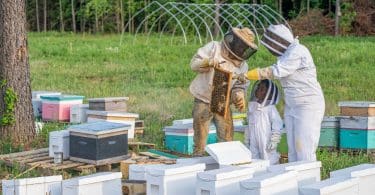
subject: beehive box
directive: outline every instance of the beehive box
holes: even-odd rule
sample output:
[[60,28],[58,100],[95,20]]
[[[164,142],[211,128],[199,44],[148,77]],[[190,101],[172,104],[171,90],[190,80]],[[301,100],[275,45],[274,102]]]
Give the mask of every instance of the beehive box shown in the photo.
[[[165,144],[167,149],[173,151],[185,154],[191,154],[193,153],[194,143],[194,132],[193,128],[191,124],[187,125],[168,126],[164,128],[165,136]],[[211,126],[209,133],[207,137],[207,144],[217,143],[217,137],[216,130],[214,126]]]
[[375,190],[375,164],[363,164],[359,165],[343,169],[331,172],[330,175],[331,178],[357,178],[359,179],[358,184],[358,188],[359,194],[364,195],[370,195],[374,194]]
[[61,92],[45,91],[32,91],[32,99],[40,99],[42,95],[43,96],[49,96],[51,95],[54,96],[63,94]]
[[341,115],[344,116],[365,116],[363,117],[371,116],[375,116],[375,102],[357,101],[345,101],[343,102],[339,102],[340,112]]
[[132,164],[130,165],[129,166],[129,180],[145,181],[146,179],[146,170],[147,168],[158,167],[163,164]]
[[375,130],[375,117],[368,117],[350,116],[346,117],[341,117],[340,120],[340,128],[345,129],[352,129],[369,130]]
[[344,129],[340,129],[340,148],[343,149],[357,149],[370,150],[375,149],[375,130],[362,130]]
[[76,125],[69,127],[70,133],[70,160],[76,161],[98,165],[102,165],[111,161],[126,159],[128,152],[128,141],[127,132],[130,127],[130,125],[118,123],[106,122],[95,122],[93,123],[88,123],[84,124]]
[[216,169],[220,168],[219,167],[219,164],[217,163],[215,159],[210,156],[205,156],[203,157],[185,158],[179,158],[176,160],[176,164],[199,164],[203,163],[207,166],[206,167],[205,171]]
[[129,97],[109,97],[105,98],[96,98],[88,99],[89,103],[89,108],[90,110],[105,111],[116,111],[127,112],[127,102],[129,99]]
[[62,181],[62,185],[63,195],[122,195],[121,172],[101,172],[103,173],[98,173],[91,175],[79,177],[74,178]]
[[161,165],[157,167],[153,167],[146,170],[147,195],[190,195],[195,194],[195,188],[197,179],[197,175],[199,172],[203,172],[205,168],[205,164],[195,164],[191,165],[179,164],[173,165]]
[[299,191],[300,191],[300,195],[357,195],[361,193],[358,193],[358,179],[354,179],[342,178],[338,177],[340,178],[332,178],[319,182],[305,186],[301,187]]
[[128,138],[130,139],[134,139],[135,126],[135,122],[138,117],[139,119],[139,115],[134,113],[123,112],[115,111],[101,111],[89,110],[86,112],[88,116],[88,122],[106,121],[111,122],[127,124],[131,125],[130,129],[128,131]]
[[276,165],[270,166],[266,169],[270,172],[292,171],[297,171],[297,178],[298,186],[300,187],[309,184],[315,183],[319,181],[320,181],[320,170],[322,166],[321,162],[319,161],[296,161],[298,162],[294,162]]
[[324,117],[324,118],[321,125],[320,135],[319,146],[322,147],[329,147],[338,148],[339,146],[339,137],[340,121],[339,117],[329,116],[331,117]]
[[229,166],[224,168],[198,173],[196,191],[196,195],[206,195],[210,194],[215,195],[225,195],[240,194],[240,187],[239,183],[240,181],[252,178],[254,171],[252,168],[248,168]]
[[61,131],[53,131],[49,133],[49,155],[50,157],[54,157],[54,153],[56,152],[60,152],[63,153],[63,159],[68,159],[69,157],[69,131],[67,130],[63,130]]
[[42,100],[40,99],[32,99],[32,104],[34,116],[36,119],[40,119],[42,116]]
[[86,113],[89,107],[88,104],[78,104],[76,105],[72,105],[70,111],[70,123],[83,123],[87,122],[87,113]]
[[245,195],[268,195],[272,194],[283,195],[298,195],[298,187],[296,178],[297,174],[295,171],[286,171],[281,172],[267,173],[253,178],[248,180],[240,181],[240,194]]
[[56,95],[52,96],[41,96],[42,104],[42,119],[45,121],[62,121],[69,122],[70,120],[70,109],[72,105],[81,104],[83,100],[84,96],[66,95]]
[[61,188],[62,176],[60,175],[58,176],[39,177],[33,178],[29,178],[10,180],[2,180],[2,187],[3,195],[42,195],[46,194],[51,195],[61,195]]

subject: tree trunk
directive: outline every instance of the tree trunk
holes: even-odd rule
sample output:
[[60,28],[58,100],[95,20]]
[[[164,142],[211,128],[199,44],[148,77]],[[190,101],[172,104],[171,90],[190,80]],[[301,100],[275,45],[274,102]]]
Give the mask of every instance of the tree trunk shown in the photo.
[[120,23],[120,5],[119,1],[121,0],[116,0],[116,4],[115,7],[116,5],[115,11],[116,25],[117,33],[120,33],[121,24]]
[[121,29],[121,33],[124,29],[124,17],[123,4],[123,0],[120,0],[120,15]]
[[307,0],[307,13],[309,13],[310,9],[310,0]]
[[279,2],[278,8],[279,6],[279,11],[280,15],[284,14],[282,12],[282,0],[277,1]]
[[129,25],[128,30],[129,28],[129,33],[130,33],[134,32],[132,30],[132,22],[133,24],[132,20],[131,5],[131,1],[129,0],[128,3],[128,16],[129,20],[128,21]]
[[36,0],[36,20],[37,32],[40,32],[39,19],[39,4],[38,0]]
[[220,29],[220,25],[219,27],[220,21],[220,14],[221,0],[215,0],[215,22],[216,20],[215,25],[213,37],[214,35],[215,37],[219,35]]
[[332,2],[331,1],[333,0],[329,0],[328,3],[328,13],[331,13],[332,5],[331,6]]
[[335,21],[335,36],[338,36],[340,33],[340,24],[339,26],[341,14],[340,0],[336,0],[336,6]]
[[62,4],[62,0],[59,0],[60,15],[60,31],[63,32],[64,30],[64,23],[63,19]]
[[44,13],[43,11],[44,15],[44,32],[48,31],[47,30],[47,0],[44,0],[44,6],[43,4],[44,8]]
[[[0,0],[0,7],[0,77],[1,83],[0,100],[0,138],[3,140],[9,139],[13,145],[22,145],[27,148],[35,136],[34,118],[31,100],[30,73],[30,68],[28,60],[28,54],[26,30],[26,25],[25,0]],[[16,97],[14,106],[9,104],[9,99],[13,97]],[[3,122],[6,119],[15,120],[7,124]]]
[[74,7],[75,9],[74,0],[71,0],[71,7],[72,11],[71,9],[72,15],[72,28],[74,33],[76,33],[76,24],[75,15],[75,11]]
[[[85,32],[85,18],[84,14],[81,14],[81,32]],[[85,1],[83,0],[81,0],[80,3],[80,10],[84,9],[83,6],[82,6]]]
[[97,8],[95,8],[95,32],[96,34],[99,30],[99,24],[98,17]]

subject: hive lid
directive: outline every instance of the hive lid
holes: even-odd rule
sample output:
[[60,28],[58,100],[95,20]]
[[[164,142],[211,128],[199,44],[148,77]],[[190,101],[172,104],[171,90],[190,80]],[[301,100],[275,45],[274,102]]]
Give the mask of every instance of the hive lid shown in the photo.
[[375,102],[367,101],[343,101],[338,103],[339,107],[362,107],[360,108],[366,107],[364,108],[369,107],[375,107]]
[[129,166],[129,170],[133,171],[134,172],[145,173],[147,168],[157,167],[163,164],[132,164],[130,165]]
[[129,99],[129,97],[106,97],[102,98],[92,98],[88,99],[89,102],[92,103],[90,102],[95,103],[110,102],[117,102],[128,101]]
[[173,126],[176,125],[180,125],[193,124],[193,118],[187,118],[189,119],[184,119],[174,120],[173,122]]
[[298,161],[296,162],[286,163],[284,164],[274,165],[267,168],[269,172],[270,171],[272,172],[279,171],[292,171],[290,170],[298,171],[302,171],[311,169],[320,168],[322,165],[320,161]]
[[57,175],[55,176],[50,176],[44,177],[44,182],[48,183],[53,182],[59,182],[63,180],[62,175]]
[[210,156],[204,156],[206,157],[202,157],[186,158],[180,158],[176,159],[176,163],[179,164],[196,164],[200,163],[211,164],[217,164],[216,160]]
[[340,117],[338,116],[324,116],[323,121],[324,122],[339,122]]
[[39,96],[46,95],[61,95],[61,92],[45,91],[32,91],[32,98],[38,99],[41,97]]
[[330,176],[333,177],[361,177],[371,175],[375,175],[375,164],[359,164],[361,165],[354,166],[347,168],[334,171],[330,173]]
[[89,184],[98,183],[111,180],[120,179],[122,178],[122,173],[120,172],[100,172],[102,173],[98,173],[90,175],[79,177],[74,178],[67,180],[63,180],[63,185],[66,186],[76,186],[85,185]]
[[198,173],[198,178],[205,181],[209,182],[210,181],[215,181],[233,178],[245,176],[249,176],[249,178],[251,178],[254,172],[254,169],[245,167],[233,166],[226,166],[226,167]]
[[77,125],[73,125],[68,128],[71,132],[77,132],[81,133],[98,135],[103,134],[116,132],[121,131],[126,131],[130,129],[131,127],[131,125],[127,124],[110,122],[104,121],[98,121],[100,122],[86,123]]
[[49,136],[52,137],[62,136],[63,137],[68,137],[70,132],[69,130],[61,130],[57,131],[53,131],[49,132]]
[[[179,125],[167,126],[163,128],[163,131],[167,133],[167,132],[172,133],[182,133],[186,134],[190,133],[194,133],[193,125],[191,124],[182,124],[184,125]],[[210,133],[216,132],[216,127],[213,125],[211,125],[209,130],[209,134]]]
[[153,166],[155,167],[146,168],[146,172],[151,175],[154,176],[159,176],[174,175],[187,173],[196,172],[200,172],[204,171],[205,167],[205,164],[201,163],[199,164],[181,164],[167,165]]
[[40,97],[42,100],[57,101],[62,101],[79,100],[83,100],[84,98],[84,96],[70,95],[43,95]]
[[280,171],[282,172],[277,172],[267,173],[260,175],[251,179],[242,181],[240,184],[243,187],[247,189],[261,188],[264,187],[274,184],[279,183],[281,183],[288,180],[295,179],[296,179],[297,175],[297,172],[295,171],[290,171],[284,172],[286,171]]
[[205,148],[206,152],[207,152],[221,165],[234,165],[239,164],[250,163],[251,161],[251,153],[249,149],[239,141],[233,141],[231,142],[224,142],[212,144],[207,145]]
[[89,115],[92,115],[107,116],[119,117],[134,118],[139,118],[139,114],[133,113],[124,112],[118,111],[102,111],[92,110],[88,110],[85,112]]
[[89,106],[88,104],[76,104],[71,106],[73,107],[86,108],[87,108],[88,110]]
[[300,191],[303,192],[308,190],[309,191],[314,190],[312,191],[321,192],[318,194],[332,194],[336,192],[336,193],[343,189],[349,188],[355,185],[358,185],[359,179],[357,178],[347,178],[340,177],[336,178],[331,178],[318,182],[308,185],[306,185],[300,188]]

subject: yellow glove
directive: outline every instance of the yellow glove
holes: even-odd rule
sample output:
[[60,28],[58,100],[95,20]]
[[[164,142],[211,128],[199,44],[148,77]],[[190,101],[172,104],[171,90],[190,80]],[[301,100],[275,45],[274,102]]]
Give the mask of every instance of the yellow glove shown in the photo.
[[272,69],[271,67],[268,67],[264,68],[256,68],[249,71],[248,71],[246,75],[247,79],[251,80],[255,80],[272,79],[273,77]]
[[260,80],[259,68],[254,68],[256,69],[253,69],[247,72],[246,77],[250,80]]

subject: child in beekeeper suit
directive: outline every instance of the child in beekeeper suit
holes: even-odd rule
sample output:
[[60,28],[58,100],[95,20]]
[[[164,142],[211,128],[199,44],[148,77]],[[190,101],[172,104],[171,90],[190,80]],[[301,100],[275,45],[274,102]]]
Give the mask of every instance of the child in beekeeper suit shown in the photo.
[[257,81],[254,85],[248,106],[248,111],[247,115],[248,121],[248,127],[245,131],[244,141],[245,145],[249,148],[252,154],[252,158],[257,159],[261,159],[270,160],[270,164],[278,164],[280,155],[277,151],[277,146],[280,141],[283,126],[283,122],[275,106],[278,102],[280,97],[279,91],[275,83],[270,80],[266,79],[266,80]]

